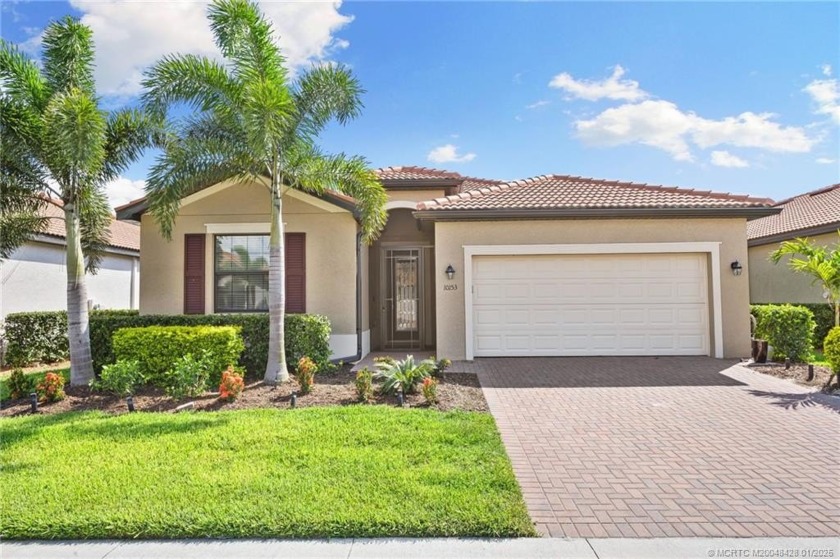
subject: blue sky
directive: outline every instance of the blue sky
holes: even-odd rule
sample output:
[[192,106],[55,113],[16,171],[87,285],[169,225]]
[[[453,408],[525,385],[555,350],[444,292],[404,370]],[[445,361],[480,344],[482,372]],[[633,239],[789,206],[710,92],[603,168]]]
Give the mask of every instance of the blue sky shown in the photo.
[[[415,164],[454,170],[472,176],[513,179],[547,173],[570,174],[754,194],[780,199],[840,181],[840,88],[840,5],[836,3],[757,3],[365,2],[294,4],[261,3],[274,21],[293,66],[299,69],[314,60],[331,59],[351,65],[366,89],[364,116],[344,127],[332,127],[322,136],[324,149],[364,155],[375,166]],[[134,103],[141,68],[171,50],[213,55],[201,5],[186,3],[119,3],[73,0],[72,5],[62,2],[3,2],[2,36],[37,53],[38,33],[51,19],[69,13],[85,18],[93,27],[99,48],[97,79],[109,107]],[[150,154],[113,187],[115,204],[140,194]]]

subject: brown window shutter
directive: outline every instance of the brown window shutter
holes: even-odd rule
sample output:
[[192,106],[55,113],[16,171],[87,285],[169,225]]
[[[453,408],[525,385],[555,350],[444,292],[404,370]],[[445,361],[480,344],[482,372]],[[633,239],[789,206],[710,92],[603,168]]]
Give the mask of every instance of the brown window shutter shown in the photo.
[[306,313],[306,250],[305,233],[286,233],[285,238],[285,256],[286,276],[285,280],[286,290],[286,312],[293,313]]
[[205,310],[205,254],[206,246],[204,234],[185,234],[184,241],[185,252],[184,269],[184,314],[204,314]]

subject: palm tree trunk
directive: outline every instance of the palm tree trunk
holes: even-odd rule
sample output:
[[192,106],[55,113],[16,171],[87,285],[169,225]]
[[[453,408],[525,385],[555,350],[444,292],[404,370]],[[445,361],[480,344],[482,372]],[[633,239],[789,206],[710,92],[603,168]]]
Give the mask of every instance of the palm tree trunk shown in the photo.
[[281,187],[279,179],[275,177],[272,181],[271,191],[272,203],[271,225],[269,255],[269,337],[268,356],[264,380],[269,383],[286,382],[289,378],[285,353],[285,329],[284,325],[285,311],[285,249],[284,228],[282,218],[282,202]]
[[84,259],[81,244],[81,231],[80,218],[74,204],[69,204],[64,205],[66,234],[67,303],[68,332],[71,366],[71,385],[76,386],[87,385],[94,377],[90,347],[88,306]]

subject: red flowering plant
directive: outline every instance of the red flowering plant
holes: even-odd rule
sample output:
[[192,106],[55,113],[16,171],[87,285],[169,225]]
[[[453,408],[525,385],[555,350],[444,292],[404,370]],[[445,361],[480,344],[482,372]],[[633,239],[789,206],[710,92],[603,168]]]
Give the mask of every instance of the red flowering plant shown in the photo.
[[65,379],[61,374],[53,372],[48,372],[40,383],[36,387],[36,391],[41,401],[48,402],[54,402],[62,400],[67,396],[64,391]]
[[317,365],[313,360],[306,356],[300,358],[297,364],[296,373],[297,378],[300,385],[300,390],[301,394],[308,394],[311,390],[314,383],[314,377],[317,370]]
[[244,390],[245,386],[243,376],[236,371],[233,367],[228,367],[228,369],[222,373],[221,382],[219,388],[219,398],[224,401],[233,401],[239,398]]
[[425,377],[422,382],[422,391],[423,395],[427,402],[431,405],[437,402],[437,394],[438,380],[432,377]]

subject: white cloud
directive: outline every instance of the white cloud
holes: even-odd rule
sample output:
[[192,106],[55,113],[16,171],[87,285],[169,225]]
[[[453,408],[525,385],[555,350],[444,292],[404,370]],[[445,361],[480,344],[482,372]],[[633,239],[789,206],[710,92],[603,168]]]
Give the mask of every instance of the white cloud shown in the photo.
[[690,116],[680,111],[675,104],[665,101],[645,101],[638,104],[626,104],[606,110],[589,120],[579,120],[574,123],[579,138],[588,144],[598,146],[614,146],[626,144],[639,143],[664,150],[677,160],[688,161],[693,159],[686,138],[692,127]]
[[749,167],[749,163],[743,159],[726,151],[711,151],[711,162],[714,166],[733,168],[744,168]]
[[785,127],[772,120],[776,116],[768,113],[759,114],[748,112],[718,120],[703,118],[692,112],[684,112],[671,102],[663,100],[649,100],[634,104],[624,104],[604,111],[589,120],[579,120],[574,123],[578,137],[587,144],[598,146],[614,146],[638,143],[665,150],[677,161],[693,161],[691,144],[704,149],[722,145],[755,148],[776,152],[808,152],[816,142],[799,127]]
[[625,72],[622,66],[616,64],[610,77],[603,80],[578,80],[565,72],[557,75],[549,82],[549,87],[563,90],[572,98],[584,99],[590,101],[596,101],[600,99],[607,99],[627,101],[638,101],[648,98],[650,94],[640,89],[638,81],[621,79]]
[[[127,2],[120,0],[70,0],[73,7],[82,12],[82,22],[93,28],[96,45],[96,78],[100,94],[128,97],[139,93],[142,71],[164,55],[174,53],[189,53],[219,58],[206,17],[207,2]],[[333,35],[352,21],[352,17],[340,13],[341,0],[326,2],[287,1],[279,2],[263,0],[260,4],[263,11],[273,23],[275,35],[292,70],[311,63],[326,59],[334,52],[347,47],[349,43]],[[40,35],[27,42],[23,48],[36,51],[40,45]]]
[[826,157],[820,157],[815,160],[817,164],[832,164],[836,162],[838,160]]
[[837,79],[826,79],[822,80],[814,80],[807,85],[803,90],[810,95],[816,106],[816,113],[829,115],[836,123],[840,124],[840,86]]
[[533,103],[526,106],[525,108],[531,110],[546,106],[550,104],[550,102],[546,100],[540,100],[538,101]]
[[430,151],[427,157],[428,160],[435,163],[460,163],[472,161],[476,157],[476,153],[466,153],[462,155],[458,154],[458,148],[452,144],[447,144],[442,146],[437,147]]
[[143,197],[145,193],[144,189],[146,184],[144,180],[133,180],[123,177],[119,177],[106,186],[106,192],[110,203],[113,208],[127,203],[133,200]]
[[821,71],[825,77],[831,77],[832,73],[832,66],[829,64],[825,64],[821,66]]

